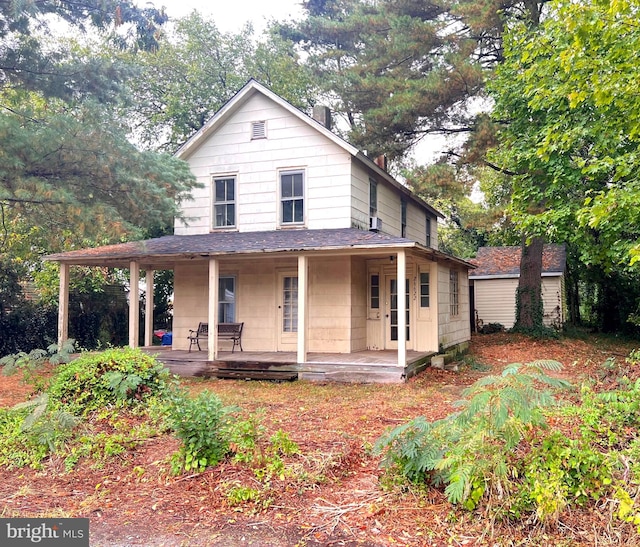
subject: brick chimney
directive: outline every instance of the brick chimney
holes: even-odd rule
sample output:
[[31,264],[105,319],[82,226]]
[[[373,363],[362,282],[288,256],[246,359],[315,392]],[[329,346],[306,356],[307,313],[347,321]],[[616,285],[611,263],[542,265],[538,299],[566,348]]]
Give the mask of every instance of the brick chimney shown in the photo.
[[376,157],[375,156],[374,162],[377,166],[381,168],[382,170],[387,171],[387,159],[386,155],[380,155]]
[[329,107],[321,105],[314,105],[312,113],[312,117],[326,128],[331,130],[331,111]]

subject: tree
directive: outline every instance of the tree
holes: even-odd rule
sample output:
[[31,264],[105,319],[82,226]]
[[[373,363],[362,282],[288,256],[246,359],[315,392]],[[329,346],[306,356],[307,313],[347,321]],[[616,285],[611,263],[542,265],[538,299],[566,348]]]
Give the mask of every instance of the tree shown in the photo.
[[295,25],[280,25],[279,32],[299,43],[327,95],[333,98],[333,108],[342,114],[349,125],[349,140],[372,155],[386,154],[390,160],[403,159],[414,145],[430,134],[467,134],[487,127],[470,107],[474,100],[484,96],[485,79],[502,57],[501,37],[505,20],[511,17],[537,21],[544,2],[498,2],[494,0],[450,2],[423,2],[412,0],[386,0],[375,2],[356,0],[309,0],[303,3],[308,17]]
[[127,23],[133,26],[133,35],[118,35],[120,45],[134,35],[133,47],[153,47],[157,28],[167,17],[153,9],[140,10],[128,2],[88,0],[80,2],[42,0],[41,2],[0,3],[0,36],[3,40],[0,62],[0,209],[4,218],[48,227],[53,250],[62,247],[56,241],[61,229],[73,225],[78,236],[98,236],[110,240],[137,232],[138,228],[167,222],[177,213],[176,204],[196,183],[185,164],[165,155],[140,151],[127,140],[127,129],[113,115],[113,105],[121,99],[122,81],[132,73],[124,64],[89,55],[85,50],[65,44],[42,30],[51,19],[63,21],[81,31],[88,25],[113,31]]
[[125,57],[143,70],[138,78],[128,81],[132,99],[127,115],[137,123],[136,133],[145,146],[152,149],[173,152],[195,132],[252,77],[264,84],[299,108],[306,109],[313,105],[314,86],[308,70],[300,64],[292,45],[272,33],[259,43],[254,37],[252,28],[247,24],[239,33],[224,33],[219,31],[214,21],[195,12],[177,21],[173,33],[162,38],[159,49]]
[[491,86],[496,103],[495,118],[504,123],[500,132],[500,148],[492,155],[495,162],[514,172],[512,208],[515,221],[528,234],[548,236],[559,241],[566,241],[576,249],[584,278],[597,279],[599,299],[607,306],[600,308],[601,324],[607,330],[623,327],[618,313],[631,298],[631,312],[637,305],[637,295],[628,291],[629,279],[638,279],[637,258],[640,247],[640,185],[639,170],[640,121],[637,83],[640,71],[636,56],[640,43],[637,2],[588,2],[574,3],[562,1],[554,5],[554,13],[533,30],[520,25],[513,26],[505,43],[505,60]]
[[[429,135],[467,135],[451,147],[426,178],[441,178],[444,163],[450,165],[449,174],[468,177],[467,166],[483,165],[499,170],[499,166],[487,160],[485,151],[495,144],[494,126],[487,115],[477,111],[485,96],[485,83],[503,59],[503,35],[506,28],[517,23],[530,27],[539,25],[546,2],[527,1],[463,0],[459,2],[444,1],[427,3],[410,0],[385,0],[373,3],[356,0],[309,0],[303,4],[309,16],[295,27],[282,27],[281,32],[299,42],[309,55],[309,62],[325,86],[326,92],[334,97],[334,108],[343,113],[350,126],[349,139],[373,155],[384,154],[400,163],[414,145]],[[541,254],[535,258],[539,269],[543,260]],[[527,292],[540,291],[538,279],[538,288],[530,287]]]

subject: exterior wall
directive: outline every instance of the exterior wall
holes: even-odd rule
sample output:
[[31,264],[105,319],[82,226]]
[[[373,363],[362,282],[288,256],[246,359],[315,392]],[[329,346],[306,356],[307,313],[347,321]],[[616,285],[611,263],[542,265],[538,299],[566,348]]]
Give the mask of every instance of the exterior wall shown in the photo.
[[351,261],[349,257],[333,257],[331,258],[315,258],[309,261],[310,280],[308,305],[309,309],[309,332],[308,339],[309,351],[316,352],[326,352],[349,353],[351,349]]
[[[409,310],[410,338],[407,343],[407,349],[419,351],[438,351],[438,328],[437,263],[408,256],[406,277],[409,281]],[[391,264],[388,259],[367,261],[367,285],[371,275],[380,275],[380,309],[371,309],[369,305],[369,297],[367,293],[367,314],[366,325],[367,339],[366,348],[372,350],[397,349],[397,342],[390,341],[388,332],[389,326],[388,311],[389,297],[389,279],[397,277],[397,271],[395,263]],[[430,273],[430,306],[423,309],[420,305],[420,286],[419,275],[421,271]]]
[[439,344],[445,349],[460,343],[468,341],[471,337],[469,291],[469,282],[466,270],[459,268],[459,292],[458,315],[451,315],[450,294],[450,269],[456,269],[454,265],[438,264],[438,307],[439,329]]
[[[276,272],[282,270],[297,271],[297,263],[295,259],[278,260],[266,259],[258,261],[239,261],[220,264],[220,276],[236,276],[236,320],[245,322],[242,339],[243,348],[249,351],[276,351],[277,345],[275,324],[279,324],[277,313],[278,306],[276,290],[277,277]],[[206,322],[208,317],[208,262],[203,262],[190,265],[176,265],[174,279],[173,349],[188,349],[187,335],[190,329],[195,329],[200,321]],[[222,344],[221,349],[227,348]]]
[[[212,178],[216,176],[236,175],[236,228],[240,231],[264,231],[277,229],[279,225],[279,170],[300,169],[305,171],[304,205],[305,209],[305,227],[312,229],[351,227],[351,155],[307,124],[293,116],[283,108],[260,94],[255,94],[187,159],[194,174],[204,187],[193,191],[193,199],[182,204],[183,214],[189,219],[186,224],[177,219],[174,233],[183,235],[206,233],[212,229]],[[251,122],[265,120],[267,138],[251,140],[250,136]]]
[[564,321],[564,313],[563,284],[564,276],[556,276],[554,277],[542,277],[542,293],[544,316],[543,321],[546,326],[560,326]]
[[367,283],[368,285],[366,262],[363,258],[357,257],[351,257],[351,345],[350,352],[362,351],[367,349],[367,302],[368,298]]
[[[356,275],[364,269],[363,261],[356,261],[355,274],[352,273],[352,257],[311,258],[309,262],[308,337],[309,351],[318,352],[346,353],[363,349],[366,342],[365,307],[366,277]],[[295,350],[296,333],[289,335],[294,344],[289,348],[282,348],[279,344],[281,321],[278,310],[281,296],[280,273],[297,274],[297,260],[293,258],[265,259],[258,260],[220,261],[220,276],[236,276],[236,321],[245,322],[242,340],[243,348],[248,351],[276,351],[280,349]],[[200,321],[206,322],[208,315],[208,262],[201,262],[191,265],[178,265],[175,270],[174,299],[173,349],[188,349],[189,344],[187,338],[189,329],[195,329]],[[227,342],[222,340],[221,349],[225,351]]]
[[407,237],[426,246],[426,219],[428,215],[431,220],[431,239],[430,248],[438,250],[437,217],[426,212],[423,208],[419,207],[414,202],[408,202],[407,213]]
[[[507,329],[512,328],[515,322],[516,302],[516,292],[518,285],[518,278],[503,278],[499,279],[484,279],[474,280],[475,294],[475,304],[478,315],[485,325],[489,323],[500,323]],[[545,325],[550,326],[561,324],[564,320],[562,276],[544,276],[542,280],[542,293],[544,317],[543,321]]]
[[500,323],[506,328],[512,328],[515,321],[515,296],[518,283],[518,278],[507,278],[503,279],[490,279],[474,280],[475,300],[475,307],[477,311],[477,316],[485,325],[491,323]]
[[[378,210],[377,215],[382,221],[382,232],[397,236],[401,236],[401,193],[383,180],[369,173],[361,163],[354,161],[352,167],[351,196],[351,226],[365,230],[369,228],[369,184],[370,177],[378,181]],[[406,237],[422,244],[426,244],[426,219],[427,211],[411,200],[407,198],[407,230]],[[437,217],[431,215],[431,248],[438,249],[437,234]]]
[[[419,351],[438,351],[438,336],[439,332],[438,325],[438,311],[439,307],[438,296],[438,268],[437,263],[423,260],[416,261],[415,278],[413,282],[415,293],[411,301],[415,308],[414,318],[415,348]],[[420,272],[429,272],[430,289],[429,294],[429,307],[421,307],[420,288]]]

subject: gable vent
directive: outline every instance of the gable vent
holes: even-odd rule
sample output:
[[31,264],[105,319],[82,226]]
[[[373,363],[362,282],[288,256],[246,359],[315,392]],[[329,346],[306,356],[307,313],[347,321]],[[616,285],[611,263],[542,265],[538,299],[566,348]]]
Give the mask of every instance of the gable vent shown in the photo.
[[251,139],[262,139],[266,138],[266,121],[256,121],[251,123]]

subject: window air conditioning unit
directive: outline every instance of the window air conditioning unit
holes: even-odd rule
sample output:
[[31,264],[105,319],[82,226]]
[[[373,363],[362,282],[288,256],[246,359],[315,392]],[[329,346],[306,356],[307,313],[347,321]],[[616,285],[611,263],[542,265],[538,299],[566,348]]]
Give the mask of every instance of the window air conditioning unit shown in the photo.
[[380,231],[382,228],[382,220],[378,217],[373,216],[375,217],[370,217],[370,230],[373,231]]

